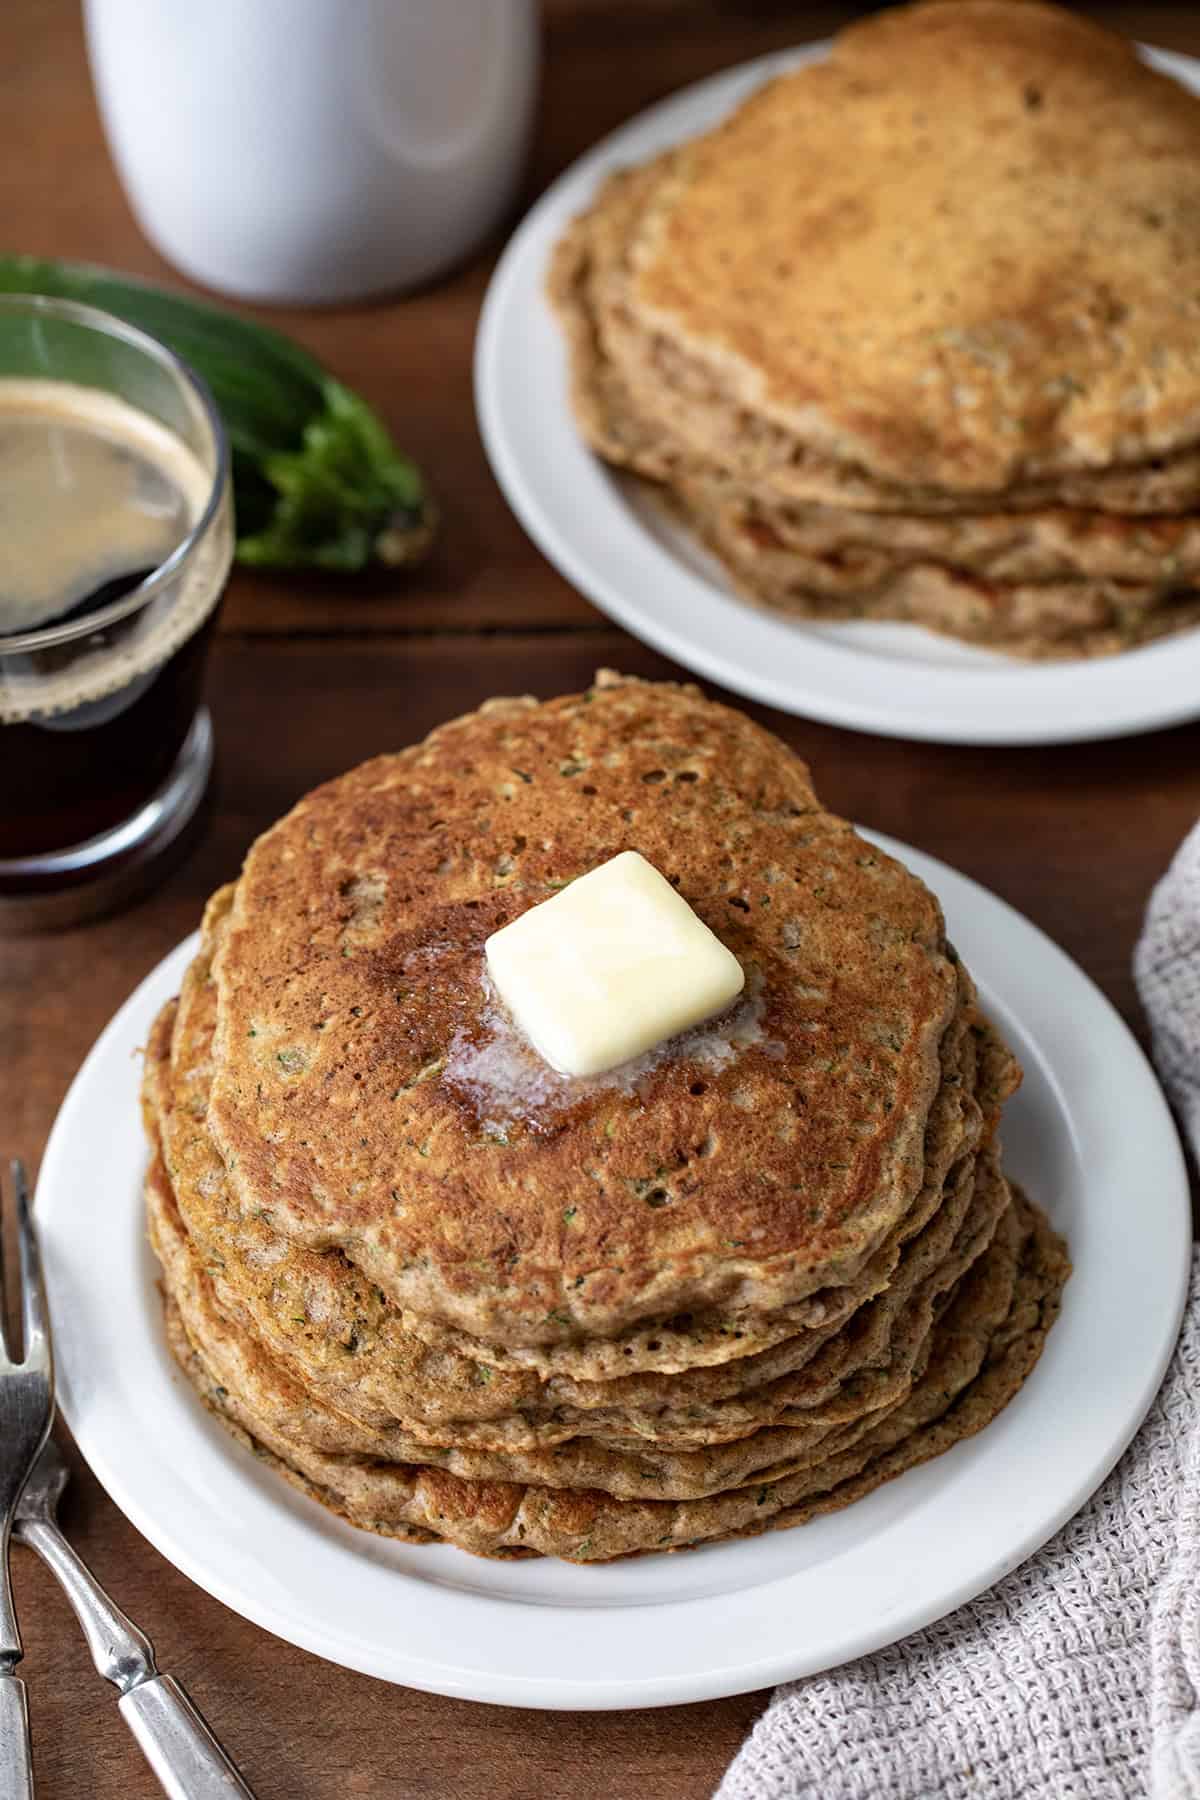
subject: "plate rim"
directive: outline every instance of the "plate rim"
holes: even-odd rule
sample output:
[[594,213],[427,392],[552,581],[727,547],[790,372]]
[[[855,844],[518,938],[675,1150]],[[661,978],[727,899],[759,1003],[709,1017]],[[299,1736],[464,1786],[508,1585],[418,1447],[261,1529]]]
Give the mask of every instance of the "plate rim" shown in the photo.
[[[550,507],[515,438],[501,386],[511,350],[515,309],[530,307],[547,329],[542,358],[558,365],[553,379],[557,417],[569,416],[565,352],[541,287],[548,245],[568,218],[585,205],[600,174],[634,155],[624,147],[650,132],[674,142],[695,132],[689,115],[731,105],[738,90],[827,53],[830,40],[824,38],[754,58],[687,85],[634,115],[571,163],[536,200],[515,228],[489,280],[479,316],[472,362],[477,426],[492,473],[520,524],[548,560],[604,613],[655,650],[733,692],[792,714],[874,734],[929,742],[1000,746],[1102,741],[1175,726],[1200,716],[1200,626],[1110,657],[1039,663],[1003,658],[957,667],[886,658],[835,641],[730,593],[680,561],[648,531],[625,502],[611,497],[620,483],[612,471],[603,471],[610,498],[599,500],[609,531],[601,567],[563,523],[564,507]],[[727,608],[726,630],[762,635],[761,665],[731,664],[727,653],[650,610],[628,586],[631,575],[647,586],[676,590],[689,621]],[[1140,52],[1200,92],[1200,58],[1140,43]],[[890,672],[892,695],[857,691],[865,668],[878,666],[880,688]],[[778,676],[770,666],[788,653],[804,667]],[[595,468],[602,467],[570,424],[576,451]],[[1137,683],[1128,680],[1132,661],[1143,671]],[[590,482],[594,502],[602,485]]]
[[[325,1658],[375,1677],[460,1698],[550,1710],[612,1710],[694,1702],[749,1691],[847,1662],[924,1628],[993,1585],[1037,1550],[1085,1503],[1123,1454],[1154,1399],[1178,1335],[1190,1268],[1191,1223],[1189,1189],[1179,1137],[1150,1064],[1132,1032],[1103,992],[1067,953],[1009,903],[943,862],[873,829],[863,835],[907,862],[937,892],[982,909],[980,924],[1001,922],[1028,948],[1035,947],[1105,1020],[1108,1060],[1117,1059],[1135,1080],[1148,1121],[1144,1128],[1162,1165],[1157,1191],[1163,1266],[1170,1301],[1156,1319],[1156,1352],[1146,1359],[1135,1405],[1106,1433],[1103,1451],[1047,1511],[1034,1508],[1026,1527],[994,1562],[970,1572],[885,1625],[868,1623],[843,1639],[836,1656],[811,1663],[792,1647],[733,1664],[678,1670],[633,1684],[619,1677],[512,1674],[507,1669],[429,1664],[387,1645],[364,1648],[324,1622],[244,1592],[218,1565],[224,1545],[200,1555],[155,1510],[155,1498],[140,1493],[71,1398],[61,1406],[82,1453],[111,1498],[155,1549],[212,1596],[266,1630]],[[97,1081],[106,1092],[115,1078],[108,1060],[139,1015],[148,1027],[151,1004],[175,979],[198,939],[193,933],[158,963],[106,1024],[67,1093],[48,1140],[37,1184],[36,1214],[47,1226],[64,1203],[55,1198],[59,1164],[68,1162],[72,1119]],[[705,1606],[717,1608],[760,1591],[750,1584],[730,1591],[672,1598],[656,1608],[633,1602],[603,1608],[614,1615],[666,1609],[698,1622]],[[807,1569],[769,1577],[765,1590],[780,1599],[789,1583],[803,1583]],[[467,1603],[493,1608],[526,1607],[503,1596],[470,1594]],[[587,1619],[596,1609],[568,1603],[551,1608],[557,1619]],[[432,1586],[420,1589],[457,1606],[464,1594]],[[58,1283],[57,1256],[45,1256],[52,1295]]]

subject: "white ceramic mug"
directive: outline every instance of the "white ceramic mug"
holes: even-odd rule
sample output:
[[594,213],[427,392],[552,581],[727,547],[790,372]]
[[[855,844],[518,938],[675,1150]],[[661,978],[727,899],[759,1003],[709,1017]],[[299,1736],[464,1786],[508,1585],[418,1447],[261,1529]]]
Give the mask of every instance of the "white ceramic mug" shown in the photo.
[[139,224],[161,253],[199,283],[251,301],[341,302],[419,283],[464,255],[497,222],[513,195],[528,142],[539,71],[537,0],[202,0],[84,0],[93,81],[112,154]]

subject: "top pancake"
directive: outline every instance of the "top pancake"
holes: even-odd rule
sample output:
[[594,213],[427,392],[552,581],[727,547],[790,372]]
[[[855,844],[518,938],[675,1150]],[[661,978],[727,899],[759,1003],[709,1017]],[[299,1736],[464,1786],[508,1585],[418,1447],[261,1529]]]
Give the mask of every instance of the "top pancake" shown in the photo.
[[[217,962],[218,1019],[209,1125],[243,1205],[270,1213],[273,1229],[312,1247],[338,1246],[397,1303],[497,1344],[532,1345],[614,1335],[636,1321],[701,1305],[765,1311],[853,1278],[914,1199],[925,1177],[924,1135],[958,987],[937,902],[916,879],[819,806],[803,764],[746,717],[671,685],[613,681],[563,700],[495,702],[400,755],[380,757],[310,795],[250,850]],[[574,877],[624,849],[638,849],[666,874],[747,968],[749,998],[721,1033],[684,1042],[631,1081],[598,1081],[581,1093],[544,1074],[541,1092],[485,1084],[514,1066],[482,979],[485,936]]]
[[682,149],[648,200],[633,246],[633,314],[676,346],[729,398],[827,455],[897,483],[957,491],[994,491],[1059,474],[1155,458],[1200,440],[1200,213],[1195,204],[1200,148],[1200,100],[1145,66],[1127,42],[1061,9],[1014,0],[962,0],[890,10],[840,34],[830,59],[772,81],[716,130]]
[[1200,501],[1200,454],[1194,445],[1148,462],[1081,470],[985,493],[892,482],[798,441],[780,426],[748,411],[666,335],[639,324],[631,307],[629,252],[646,205],[679,153],[670,150],[646,165],[614,172],[557,243],[547,274],[547,292],[567,335],[571,362],[572,404],[582,431],[599,455],[657,481],[718,481],[732,499],[750,496],[763,503],[879,515],[881,528],[900,517],[963,514],[973,533],[981,513],[1030,515],[1046,509],[1073,508],[1071,527],[1078,554],[1080,532],[1107,535],[1106,516],[1135,515],[1140,527],[1151,516],[1193,510]]

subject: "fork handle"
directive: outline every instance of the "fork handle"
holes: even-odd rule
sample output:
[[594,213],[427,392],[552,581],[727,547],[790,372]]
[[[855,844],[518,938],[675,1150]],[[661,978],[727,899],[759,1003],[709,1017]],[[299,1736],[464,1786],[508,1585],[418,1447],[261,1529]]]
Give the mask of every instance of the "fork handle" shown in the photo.
[[182,1686],[169,1675],[158,1674],[125,1692],[117,1704],[169,1800],[254,1800],[250,1792]]
[[[170,1800],[254,1800],[254,1796],[179,1683],[158,1671],[151,1642],[105,1592],[78,1553],[51,1520],[17,1517],[16,1536],[39,1555],[56,1576],[81,1623],[97,1671],[121,1690],[120,1710]],[[24,1790],[13,1789],[14,1800],[25,1800]],[[0,1791],[0,1800],[8,1800],[8,1793]]]
[[25,1681],[8,1671],[0,1674],[0,1800],[34,1800],[31,1741]]

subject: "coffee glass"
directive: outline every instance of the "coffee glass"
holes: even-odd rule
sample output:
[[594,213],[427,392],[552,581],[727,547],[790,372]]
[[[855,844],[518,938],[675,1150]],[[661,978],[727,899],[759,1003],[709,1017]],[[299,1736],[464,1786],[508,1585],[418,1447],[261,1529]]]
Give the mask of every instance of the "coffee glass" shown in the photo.
[[178,448],[193,479],[186,532],[157,567],[106,585],[94,598],[36,629],[5,633],[0,616],[0,930],[71,922],[108,907],[145,885],[197,813],[213,766],[212,727],[200,697],[205,658],[233,553],[233,524],[227,440],[215,405],[200,379],[174,354],[148,335],[101,311],[68,301],[20,295],[0,297],[0,396],[18,383],[60,383],[65,410],[77,395],[110,396],[138,413],[159,442]]

